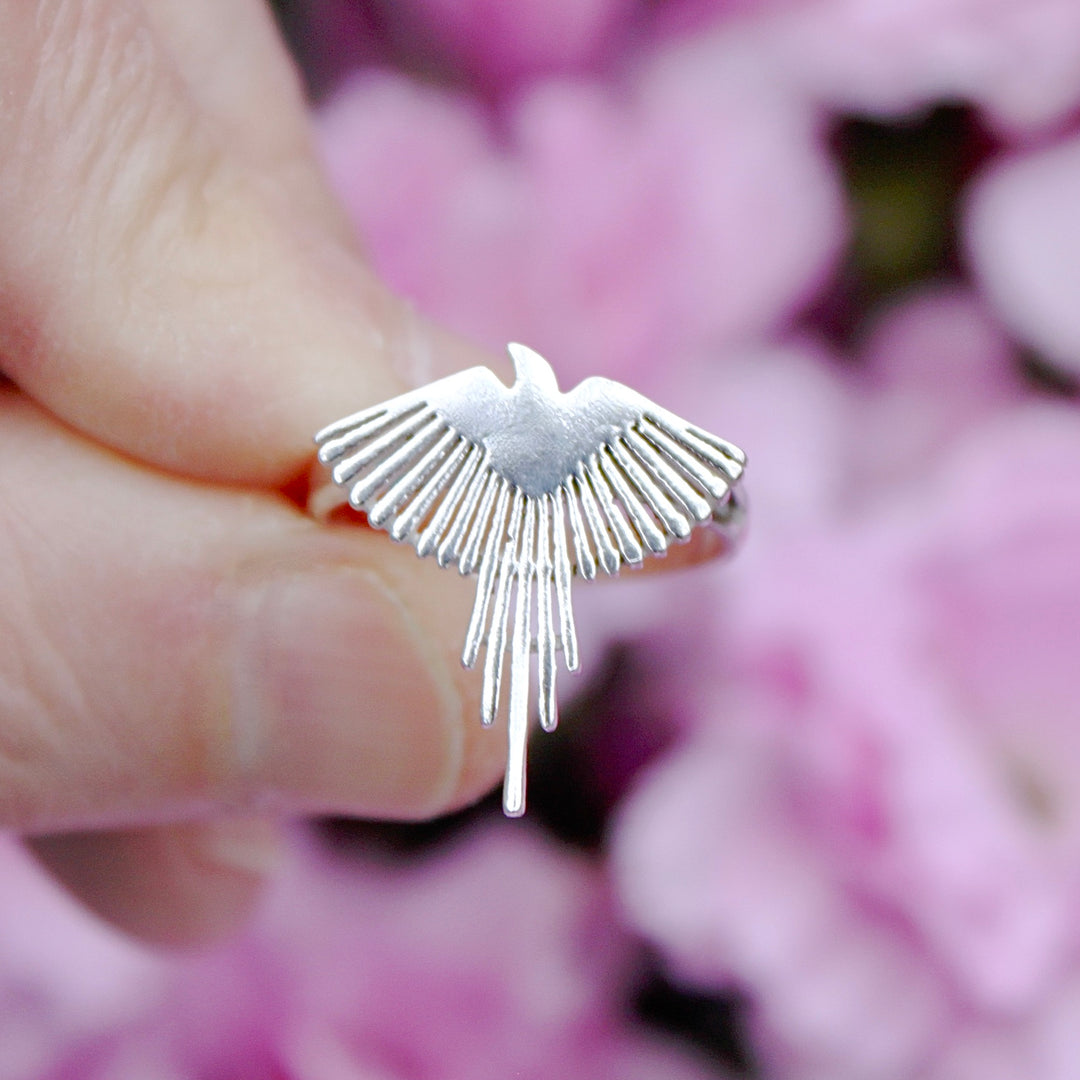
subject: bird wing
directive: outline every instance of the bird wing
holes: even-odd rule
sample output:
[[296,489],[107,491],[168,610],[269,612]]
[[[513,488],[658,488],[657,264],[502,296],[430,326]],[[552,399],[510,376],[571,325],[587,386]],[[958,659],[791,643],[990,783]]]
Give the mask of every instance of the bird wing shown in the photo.
[[366,513],[370,523],[445,565],[455,563],[464,574],[480,571],[488,536],[497,525],[503,540],[523,527],[528,503],[537,517],[542,502],[547,536],[541,543],[546,562],[568,562],[569,573],[592,579],[600,568],[613,575],[625,563],[640,564],[646,551],[661,553],[671,542],[686,539],[695,523],[706,521],[728,502],[746,461],[739,448],[691,424],[620,383],[601,378],[588,378],[567,395],[545,396],[520,387],[508,388],[488,369],[476,366],[342,419],[317,434],[320,461],[331,467],[335,483],[348,489],[350,504]]
[[573,550],[575,572],[590,580],[600,567],[610,574],[617,573],[622,563],[639,564],[647,550],[658,555],[674,541],[686,540],[694,525],[725,514],[745,467],[745,455],[734,445],[691,424],[629,388],[607,379],[591,378],[583,382],[566,397],[574,414],[590,416],[595,435],[587,451],[580,454],[560,487]]
[[331,467],[334,482],[347,489],[351,506],[366,513],[371,525],[387,530],[395,540],[411,542],[421,556],[435,554],[441,566],[456,561],[464,573],[476,568],[477,551],[491,517],[498,481],[486,461],[489,456],[474,431],[463,432],[455,423],[455,402],[469,402],[479,413],[495,411],[509,391],[489,369],[476,366],[346,417],[323,429],[315,437],[320,462]]

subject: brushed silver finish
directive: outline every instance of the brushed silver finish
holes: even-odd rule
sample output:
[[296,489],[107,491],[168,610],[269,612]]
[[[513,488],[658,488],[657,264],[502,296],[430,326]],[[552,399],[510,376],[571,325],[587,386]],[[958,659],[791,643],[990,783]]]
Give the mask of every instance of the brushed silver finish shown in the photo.
[[538,500],[538,520],[535,559],[537,587],[538,705],[541,727],[546,731],[554,731],[557,725],[557,706],[555,694],[556,660],[556,640],[552,604],[552,593],[555,566],[552,549],[551,518],[552,495],[548,492]]
[[579,667],[577,639],[571,600],[571,585],[573,570],[568,551],[563,503],[565,493],[562,487],[551,495],[553,514],[553,531],[555,546],[555,578],[556,592],[559,608],[559,637],[567,669],[572,672],[577,671]]
[[542,728],[553,731],[558,722],[555,689],[558,653],[569,672],[580,666],[571,595],[572,578],[594,579],[599,568],[611,575],[688,538],[695,525],[717,528],[733,546],[745,514],[740,484],[746,459],[739,447],[686,422],[620,383],[592,377],[563,394],[547,361],[523,345],[509,345],[517,380],[508,388],[488,368],[472,368],[341,419],[316,434],[320,459],[353,506],[367,514],[370,524],[465,574],[477,574],[476,596],[464,643],[462,662],[472,668],[484,648],[481,720],[488,727],[498,718],[506,658],[509,651],[508,758],[503,810],[512,817],[524,812],[528,723],[534,651],[536,655],[536,700]]

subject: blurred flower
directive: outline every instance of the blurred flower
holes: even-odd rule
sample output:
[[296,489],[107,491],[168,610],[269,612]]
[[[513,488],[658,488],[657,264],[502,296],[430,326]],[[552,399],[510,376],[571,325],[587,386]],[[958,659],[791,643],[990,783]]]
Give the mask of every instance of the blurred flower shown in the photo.
[[1076,137],[1001,161],[983,175],[970,194],[966,223],[968,247],[982,286],[1016,336],[1041,354],[1044,359],[1072,376],[1080,375],[1080,235],[1080,139]]
[[607,995],[616,984],[622,942],[607,913],[603,883],[585,863],[527,833],[499,824],[426,861],[409,867],[383,868],[362,860],[356,869],[310,866],[268,914],[267,943],[284,965],[291,1000],[289,1055],[299,1076],[318,1080],[319,1067],[296,1060],[326,1045],[346,1050],[378,1075],[501,1079],[509,1075],[562,1076],[573,1070],[601,1077],[614,1024]]
[[594,866],[522,829],[499,824],[473,833],[428,859],[408,865],[360,852],[334,860],[302,844],[253,928],[234,945],[188,959],[155,957],[121,939],[54,890],[24,853],[9,845],[0,854],[0,869],[8,889],[0,985],[0,1074],[7,1080],[72,1077],[88,1080],[231,1078],[278,1080],[411,1080],[500,1080],[513,1075],[591,1080],[704,1080],[705,1072],[661,1040],[633,1031],[622,1017],[621,988],[629,983],[627,942],[611,915],[605,884]]
[[853,379],[859,390],[860,407],[854,415],[856,451],[850,459],[859,492],[868,497],[886,496],[894,485],[920,485],[934,464],[934,459],[980,424],[1008,410],[1026,395],[1013,347],[982,298],[968,288],[932,283],[894,301],[871,322],[859,351]]
[[394,16],[404,24],[403,30],[430,39],[429,46],[444,64],[451,63],[482,87],[499,90],[511,89],[543,73],[580,69],[597,59],[639,3],[635,0],[521,0],[509,4],[501,0],[412,0],[392,5]]
[[116,932],[102,926],[53,885],[20,847],[8,838],[0,842],[0,1008],[0,1075],[7,1080],[34,1080],[47,1075],[68,1049],[123,1028],[133,1013],[154,1004],[161,989],[161,962]]
[[820,138],[817,112],[783,90],[748,52],[716,50],[710,39],[667,51],[648,64],[625,95],[598,83],[549,80],[523,95],[506,120],[506,137],[500,141],[477,104],[387,75],[362,76],[342,89],[321,116],[323,147],[332,177],[382,273],[427,313],[494,349],[513,339],[525,339],[550,357],[567,382],[587,374],[616,373],[647,388],[650,378],[692,349],[754,339],[784,326],[823,284],[845,234],[840,189]]
[[452,66],[465,82],[496,93],[512,91],[542,75],[586,69],[618,49],[644,51],[657,40],[701,35],[715,28],[735,47],[765,57],[774,82],[785,82],[835,111],[893,116],[911,113],[939,101],[975,102],[1000,132],[1013,136],[1060,126],[1080,103],[1080,10],[1072,0],[910,0],[900,3],[877,0],[671,0],[654,6],[639,0],[594,0],[501,4],[494,0],[413,0],[406,4],[384,5],[385,20],[395,27],[395,35],[434,64]]
[[303,0],[299,2],[277,0],[271,6],[288,38],[293,53],[300,65],[309,90],[316,99],[320,98],[341,79],[359,65],[388,61],[388,51],[376,17],[369,4],[355,0]]
[[[1074,999],[1080,930],[1074,914],[1080,901],[1080,695],[1074,649],[1080,637],[1080,491],[1073,464],[1080,456],[1080,424],[1065,410],[1032,408],[981,427],[954,450],[946,470],[863,520],[819,530],[778,550],[728,593],[727,615],[741,635],[724,639],[727,659],[693,737],[663,763],[626,804],[618,833],[617,866],[625,903],[638,924],[662,947],[683,977],[704,986],[739,985],[755,1002],[760,1054],[778,1077],[820,1076],[891,1080],[977,1073],[935,1072],[987,1031],[1044,1026]],[[1036,1055],[1005,1077],[1052,1077]],[[1073,1031],[1071,1061],[1080,1060],[1080,1038]]]
[[[723,432],[740,446],[752,447],[752,511],[738,563],[742,574],[790,537],[818,527],[821,517],[840,512],[850,485],[857,401],[834,356],[819,342],[801,339],[774,346],[729,351],[722,362],[701,353],[654,375],[656,394],[666,407],[709,430]],[[686,714],[686,687],[697,685],[695,674],[713,667],[722,648],[715,635],[702,631],[714,628],[732,568],[722,564],[661,575],[623,572],[616,588],[602,583],[580,591],[574,602],[581,640],[588,643],[581,656],[585,684],[603,670],[609,646],[626,642],[642,647],[636,664],[649,670],[649,685],[637,688],[632,699],[622,701],[611,726],[623,730],[651,711],[653,723],[666,727]],[[578,678],[563,677],[558,686],[568,700],[581,691]]]
[[[999,130],[1011,136],[1059,126],[1080,103],[1080,8],[1070,0],[909,0],[796,0],[755,5],[743,19],[728,19],[727,32],[768,57],[777,79],[785,79],[835,111],[890,116],[906,115],[939,101],[973,101]],[[689,0],[701,20],[712,10],[728,16],[729,0],[714,3]]]

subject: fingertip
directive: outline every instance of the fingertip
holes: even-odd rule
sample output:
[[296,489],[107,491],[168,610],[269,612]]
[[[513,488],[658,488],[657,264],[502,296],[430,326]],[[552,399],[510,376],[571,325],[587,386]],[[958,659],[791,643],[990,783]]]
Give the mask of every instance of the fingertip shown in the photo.
[[147,943],[171,949],[183,949],[212,944],[237,932],[250,917],[265,883],[280,862],[281,842],[277,825],[262,819],[244,818],[101,832],[76,832],[30,839],[27,845],[55,878],[91,911],[128,934]]
[[458,743],[455,770],[450,783],[444,784],[419,816],[430,818],[456,811],[483,797],[501,780],[505,759],[505,731],[501,724],[492,729],[481,724],[481,682],[478,671],[464,668],[461,657],[469,611],[474,596],[475,579],[440,569],[430,559],[418,559],[414,553],[388,541],[384,535],[365,529],[359,532],[369,546],[386,552],[380,568],[387,584],[419,623],[437,628],[440,633],[429,642],[440,658],[440,666],[447,674],[454,689],[457,708],[454,718]]

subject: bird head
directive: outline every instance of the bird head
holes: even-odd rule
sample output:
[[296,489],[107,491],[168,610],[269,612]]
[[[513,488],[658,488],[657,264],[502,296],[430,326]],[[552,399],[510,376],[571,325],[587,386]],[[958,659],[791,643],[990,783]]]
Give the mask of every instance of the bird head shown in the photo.
[[529,385],[552,397],[560,392],[554,371],[545,359],[533,350],[519,343],[511,343],[507,347],[514,365],[516,377],[515,387],[519,388],[523,385]]

